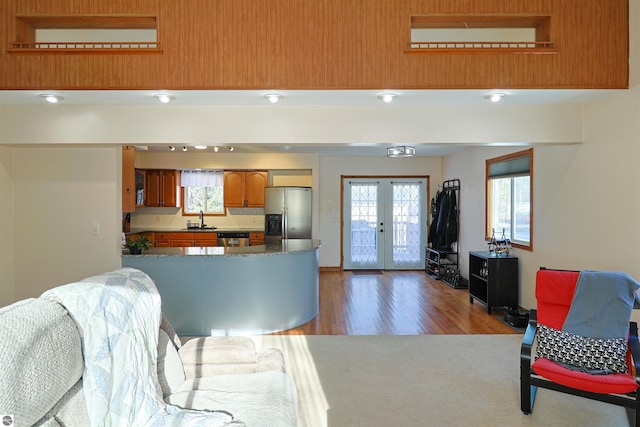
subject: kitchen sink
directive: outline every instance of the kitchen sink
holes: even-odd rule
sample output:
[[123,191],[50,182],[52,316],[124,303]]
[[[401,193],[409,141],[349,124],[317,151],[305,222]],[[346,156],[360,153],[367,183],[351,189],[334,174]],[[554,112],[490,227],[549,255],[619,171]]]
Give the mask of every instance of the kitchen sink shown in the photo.
[[189,227],[185,229],[188,230],[192,230],[190,231],[201,230],[214,230],[218,228],[214,226],[206,226],[202,227],[198,226],[196,227]]

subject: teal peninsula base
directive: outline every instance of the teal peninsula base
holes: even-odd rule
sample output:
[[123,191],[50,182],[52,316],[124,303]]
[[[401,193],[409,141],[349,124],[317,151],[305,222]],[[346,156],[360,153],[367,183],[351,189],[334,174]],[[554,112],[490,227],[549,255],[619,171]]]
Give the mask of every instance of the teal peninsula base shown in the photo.
[[297,327],[311,320],[317,315],[319,306],[319,252],[320,242],[316,240],[284,240],[280,243],[243,247],[221,247],[153,248],[140,255],[122,255],[122,266],[140,269],[146,273],[154,280],[162,298],[162,310],[179,335],[192,336],[227,335],[249,335],[270,333]]

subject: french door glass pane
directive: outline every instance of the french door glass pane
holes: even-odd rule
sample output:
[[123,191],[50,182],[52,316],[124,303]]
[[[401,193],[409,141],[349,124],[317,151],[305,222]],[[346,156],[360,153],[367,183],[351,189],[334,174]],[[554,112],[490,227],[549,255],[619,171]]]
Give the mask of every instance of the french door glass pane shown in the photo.
[[378,204],[378,188],[377,184],[355,184],[351,184],[351,246],[350,250],[351,262],[354,264],[376,264],[378,259],[377,240]]
[[394,265],[399,266],[403,264],[412,264],[419,263],[421,258],[421,241],[420,230],[421,232],[420,220],[421,216],[420,195],[421,186],[417,183],[393,183],[393,243],[392,255]]

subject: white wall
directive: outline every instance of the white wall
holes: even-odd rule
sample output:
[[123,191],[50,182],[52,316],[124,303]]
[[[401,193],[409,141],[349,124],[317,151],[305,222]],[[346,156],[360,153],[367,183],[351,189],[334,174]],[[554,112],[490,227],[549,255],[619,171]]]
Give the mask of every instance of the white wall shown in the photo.
[[15,300],[15,295],[14,276],[15,272],[14,259],[14,243],[15,239],[14,214],[14,159],[13,157],[14,149],[0,146],[0,243],[0,285],[0,306],[5,305]]
[[380,176],[403,175],[411,175],[430,176],[430,197],[434,195],[441,181],[442,171],[440,157],[386,158],[370,157],[320,157],[320,166],[319,200],[320,206],[319,215],[320,223],[319,234],[322,244],[320,255],[320,265],[324,267],[336,267],[341,265],[341,223],[342,219],[341,204],[342,191],[341,180],[342,175]]
[[[640,281],[640,190],[640,169],[637,162],[640,157],[640,58],[638,51],[640,16],[640,0],[631,0],[630,5],[631,52],[630,56],[631,86],[630,90],[584,105],[584,143],[572,145],[534,145],[533,251],[515,250],[514,254],[520,258],[520,304],[527,308],[535,307],[535,272],[542,266],[565,269],[601,269],[625,271]],[[460,244],[465,256],[462,267],[463,276],[468,277],[468,250],[487,250],[484,240],[485,180],[484,160],[518,149],[473,148],[445,157],[443,167],[443,179],[461,178]]]
[[[16,231],[14,250],[15,262],[15,299],[33,297],[52,287],[121,267],[119,252],[121,223],[119,211],[121,207],[121,152],[119,148],[68,148],[47,147],[43,148],[14,148],[15,219],[13,223]],[[99,223],[100,235],[91,235],[91,223]]]

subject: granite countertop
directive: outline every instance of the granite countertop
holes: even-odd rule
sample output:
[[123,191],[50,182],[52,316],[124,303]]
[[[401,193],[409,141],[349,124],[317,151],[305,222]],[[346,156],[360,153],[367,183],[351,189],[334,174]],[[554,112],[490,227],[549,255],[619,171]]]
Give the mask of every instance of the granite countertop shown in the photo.
[[220,246],[212,247],[179,247],[157,248],[151,248],[138,255],[131,255],[123,251],[122,257],[173,257],[196,256],[253,256],[276,255],[287,253],[306,252],[314,250],[320,247],[320,240],[314,239],[286,239],[279,243],[239,247],[224,247]]
[[152,228],[138,228],[136,229],[131,229],[127,232],[125,232],[125,235],[148,232],[167,232],[171,233],[186,232],[209,233],[226,232],[264,232],[264,228],[257,229],[251,228],[247,229],[237,228],[214,228],[216,229],[208,228],[203,229],[197,228],[190,229],[184,228],[177,229],[167,228],[160,228],[156,229]]

